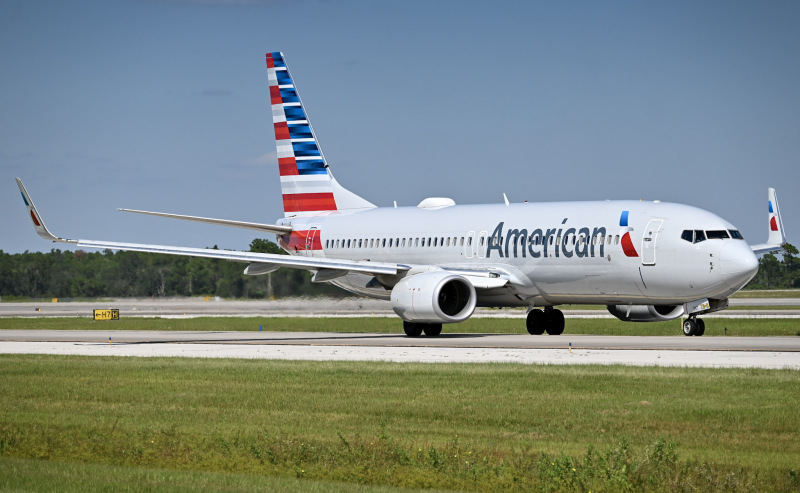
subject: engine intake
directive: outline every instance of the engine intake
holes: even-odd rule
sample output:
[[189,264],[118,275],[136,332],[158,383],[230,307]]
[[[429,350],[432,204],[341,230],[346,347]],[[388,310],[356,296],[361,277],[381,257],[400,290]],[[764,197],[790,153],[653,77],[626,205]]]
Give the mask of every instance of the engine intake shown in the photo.
[[608,305],[607,308],[610,313],[622,321],[645,322],[665,321],[677,318],[684,314],[684,305]]
[[473,314],[476,304],[476,294],[473,285],[464,277],[439,271],[434,271],[413,275],[402,279],[394,287],[391,292],[391,301],[394,312],[404,320],[410,322],[439,323],[452,323],[464,321]]

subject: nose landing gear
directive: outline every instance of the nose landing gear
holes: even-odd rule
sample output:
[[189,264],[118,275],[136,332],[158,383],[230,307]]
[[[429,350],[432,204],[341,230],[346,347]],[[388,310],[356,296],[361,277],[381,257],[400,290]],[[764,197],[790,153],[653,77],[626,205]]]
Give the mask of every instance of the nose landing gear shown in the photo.
[[703,320],[693,316],[684,321],[683,326],[683,332],[685,336],[702,336],[705,331],[705,324]]

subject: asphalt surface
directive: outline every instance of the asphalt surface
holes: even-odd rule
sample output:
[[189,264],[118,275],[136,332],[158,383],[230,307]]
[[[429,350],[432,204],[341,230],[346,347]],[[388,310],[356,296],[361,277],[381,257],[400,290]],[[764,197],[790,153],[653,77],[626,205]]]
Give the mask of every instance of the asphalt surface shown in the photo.
[[476,363],[499,362],[530,364],[582,364],[689,367],[785,369],[800,370],[800,338],[784,337],[703,337],[601,336],[545,336],[478,334],[451,334],[430,338],[425,337],[413,338],[392,334],[359,334],[288,332],[61,331],[39,330],[29,331],[3,330],[0,334],[0,354],[47,354],[105,356],[235,358],[334,361],[388,361],[408,363]]
[[[525,334],[460,334],[446,333],[434,338],[374,333],[358,334],[294,332],[251,332],[103,331],[0,330],[0,353],[91,355],[99,356],[251,358],[301,360],[428,362],[511,362],[529,364],[621,364],[628,365],[739,368],[800,369],[800,337],[711,337],[593,336],[589,335],[533,336]],[[132,299],[84,302],[0,303],[0,317],[91,317],[93,309],[117,308],[121,317],[196,317],[200,316],[317,317],[395,317],[388,302],[354,298],[341,300],[297,299],[273,301],[232,301],[177,298],[173,299]],[[800,318],[800,310],[727,310],[719,315],[728,317],[763,317]],[[799,306],[798,298],[732,299],[732,305]],[[524,318],[525,310],[478,309],[474,317]],[[612,316],[603,310],[566,310],[566,317],[606,318]]]
[[[18,303],[14,302],[0,302],[0,317],[91,317],[94,309],[119,308],[121,317],[198,317],[202,316],[259,317],[356,317],[361,316],[396,317],[388,301],[359,298],[332,299],[308,298],[285,299],[270,301],[249,301],[194,298],[146,298],[83,302],[54,302],[50,301]],[[780,317],[785,318],[800,318],[800,310],[788,308],[764,310],[727,310],[703,317],[758,318]],[[793,307],[800,306],[800,298],[769,298],[765,299],[731,299],[731,306],[744,306]],[[477,318],[525,318],[526,312],[521,309],[492,309],[478,308],[473,316]],[[561,307],[567,317],[580,318],[614,318],[605,310],[571,310],[569,305]]]

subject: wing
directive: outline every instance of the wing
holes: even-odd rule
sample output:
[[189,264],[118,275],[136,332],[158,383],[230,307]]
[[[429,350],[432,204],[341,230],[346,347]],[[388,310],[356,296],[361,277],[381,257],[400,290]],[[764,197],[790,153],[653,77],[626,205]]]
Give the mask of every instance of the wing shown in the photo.
[[[357,261],[259,253],[169,246],[62,238],[51,233],[46,226],[21,180],[17,178],[16,180],[24,201],[37,233],[47,240],[72,244],[78,247],[88,248],[133,251],[210,258],[250,263],[244,273],[251,274],[262,274],[281,267],[288,267],[309,270],[334,270],[340,272],[354,272],[378,275],[395,275],[400,271],[409,270],[408,266],[398,264],[366,261]],[[227,220],[210,220],[205,222],[224,224]],[[273,225],[260,225],[271,227]]]

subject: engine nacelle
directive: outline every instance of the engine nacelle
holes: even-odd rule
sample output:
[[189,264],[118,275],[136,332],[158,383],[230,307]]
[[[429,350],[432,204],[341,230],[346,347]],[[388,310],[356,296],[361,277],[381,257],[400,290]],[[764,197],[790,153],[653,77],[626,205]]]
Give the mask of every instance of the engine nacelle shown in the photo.
[[472,284],[465,277],[441,271],[432,271],[409,276],[402,279],[394,286],[391,292],[391,301],[394,312],[405,321],[425,323],[452,323],[464,321],[472,315],[476,306],[476,293]]
[[684,315],[685,310],[683,305],[608,305],[607,308],[610,313],[622,321],[647,322],[665,321],[674,319]]

